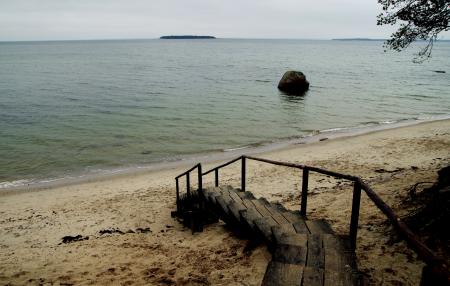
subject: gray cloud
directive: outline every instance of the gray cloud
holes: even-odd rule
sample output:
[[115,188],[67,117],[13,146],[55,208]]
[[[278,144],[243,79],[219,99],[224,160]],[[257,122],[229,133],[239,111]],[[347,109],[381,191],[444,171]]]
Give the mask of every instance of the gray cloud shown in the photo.
[[376,38],[387,37],[393,30],[392,28],[376,26],[376,16],[381,10],[376,0],[324,0],[320,1],[306,0],[192,0],[188,1],[176,0],[76,0],[0,0],[0,40],[42,40],[75,39],[134,38],[153,38],[169,34],[202,34],[228,38],[295,38],[326,39],[340,37],[371,37]]

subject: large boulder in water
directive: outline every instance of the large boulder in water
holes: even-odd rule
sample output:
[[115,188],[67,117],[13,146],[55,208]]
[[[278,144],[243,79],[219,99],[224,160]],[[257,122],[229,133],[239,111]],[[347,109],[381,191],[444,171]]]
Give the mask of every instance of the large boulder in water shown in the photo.
[[297,71],[287,71],[283,76],[280,81],[278,85],[278,89],[284,92],[291,94],[296,94],[300,95],[307,91],[309,87],[309,83],[306,79],[305,75],[301,72]]

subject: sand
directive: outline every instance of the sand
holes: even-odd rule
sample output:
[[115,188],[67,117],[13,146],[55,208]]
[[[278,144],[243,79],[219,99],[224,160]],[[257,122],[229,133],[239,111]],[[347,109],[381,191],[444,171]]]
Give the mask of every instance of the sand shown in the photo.
[[[271,256],[264,245],[252,246],[244,238],[236,236],[222,223],[206,226],[204,232],[193,234],[169,216],[174,207],[174,177],[185,170],[185,165],[164,170],[118,176],[110,178],[43,189],[0,193],[0,285],[259,285]],[[306,164],[360,176],[401,216],[407,213],[401,203],[407,196],[407,189],[416,182],[434,180],[438,169],[450,163],[450,119],[306,144],[293,145],[283,149],[259,154],[259,157]],[[397,239],[383,214],[363,194],[357,252],[359,267],[375,285],[418,285],[423,264],[401,240]],[[310,179],[310,193],[308,203],[308,216],[327,219],[338,233],[347,233],[350,215],[352,186],[344,181],[334,180],[326,176],[312,175]],[[271,201],[278,201],[291,210],[300,208],[301,171],[254,162],[248,162],[247,189],[258,197],[263,196]],[[239,185],[239,165],[233,164],[221,173],[221,184]],[[62,237],[78,235],[88,239],[62,244]],[[214,182],[211,175],[204,179],[207,186]],[[219,162],[203,164],[205,169]]]

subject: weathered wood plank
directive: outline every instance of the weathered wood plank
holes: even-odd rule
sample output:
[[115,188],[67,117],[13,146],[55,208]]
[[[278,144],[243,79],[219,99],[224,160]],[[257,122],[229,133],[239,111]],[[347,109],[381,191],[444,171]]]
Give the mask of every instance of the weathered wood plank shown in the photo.
[[249,228],[256,232],[258,230],[255,223],[256,220],[262,217],[259,212],[258,212],[253,208],[249,209],[247,209],[243,211],[239,212],[241,213],[241,222],[245,223],[247,228]]
[[242,199],[235,191],[231,190],[230,192],[229,190],[229,194],[231,198],[235,201],[239,203],[242,203]]
[[253,204],[258,212],[260,212],[263,217],[271,217],[271,213],[267,210],[261,201],[257,200],[250,200]]
[[236,221],[240,222],[241,220],[241,215],[240,211],[248,209],[241,203],[239,203],[235,201],[231,201],[228,205],[229,211],[230,209],[230,214],[232,214],[236,220]]
[[303,280],[303,285],[356,285],[360,275],[357,271],[355,254],[348,246],[348,238],[335,235],[327,222],[322,220],[307,220],[295,211],[288,211],[280,204],[276,205],[264,199],[257,199],[249,192],[241,192],[228,186],[217,188],[210,188],[202,190],[202,195],[207,202],[206,207],[221,213],[220,218],[226,222],[247,231],[250,235],[254,234],[267,240],[272,256],[272,260],[266,270],[263,285],[300,285]]
[[324,274],[324,286],[345,286],[352,285],[352,283],[345,280],[344,275],[340,272],[329,270],[326,268],[325,267]]
[[243,192],[241,191],[236,191],[236,193],[237,193],[239,197],[240,196],[242,200],[245,199],[256,199],[252,193],[248,191]]
[[267,198],[261,197],[259,199],[258,197],[258,202],[259,200],[262,204],[267,206],[268,204],[270,207],[271,203],[266,199]]
[[256,199],[254,195],[250,192],[247,191],[243,192],[237,189],[234,189],[229,192],[233,192],[241,198],[241,200],[248,199],[252,200]]
[[243,199],[242,202],[247,208],[248,209],[255,209],[256,212],[256,209],[254,205],[251,201],[251,199]]
[[306,266],[313,268],[322,269],[324,268],[324,259],[325,259],[322,242],[322,237],[319,235],[308,235],[308,253]]
[[282,204],[278,202],[275,202],[270,204],[277,209],[277,210],[281,212],[285,212],[288,211]]
[[279,215],[275,215],[275,214],[272,216],[277,223],[281,225],[285,232],[286,232],[294,234],[296,233],[296,231],[294,227],[291,223],[283,221],[284,220],[279,219]]
[[227,202],[231,201],[234,199],[230,196],[230,192],[225,190],[222,190],[221,193],[224,198],[224,200],[225,198]]
[[324,280],[324,276],[323,269],[318,268],[306,267],[305,268],[303,274],[303,285],[306,286],[323,286]]
[[323,220],[305,220],[306,225],[311,234],[329,234],[333,233],[332,229],[331,228],[327,222]]
[[291,285],[296,286],[296,285],[300,286],[302,280],[303,266],[299,265],[291,264],[287,264],[271,261],[268,266],[265,273],[263,281],[261,285],[266,286]]
[[272,257],[272,261],[281,262],[283,263],[294,264],[305,266],[306,262],[307,254],[307,248],[296,245],[286,244],[276,244]]
[[356,261],[357,261],[355,252],[354,251],[351,247],[350,243],[350,239],[348,235],[337,235],[337,238],[340,244],[340,248],[342,248],[343,256],[344,254],[345,263],[349,265],[354,273],[355,274],[359,275],[359,271],[356,271],[357,267],[357,265]]
[[254,222],[256,226],[259,231],[269,243],[272,243],[274,239],[273,238],[272,227],[278,225],[273,219],[272,217],[261,217],[263,218],[256,219]]
[[228,202],[224,196],[220,195],[215,197],[218,206],[220,206],[220,208],[221,212],[226,216],[221,219],[225,219],[230,216],[230,210],[228,208]]
[[289,223],[285,223],[287,224],[280,224],[280,226],[283,230],[284,232],[288,233],[295,234],[297,233],[293,225]]
[[293,264],[297,264],[305,266],[307,257],[307,235],[284,233],[281,228],[273,227],[272,231],[274,234],[276,245],[272,256],[272,260],[279,262]]
[[224,192],[220,187],[211,187],[213,188],[209,188],[204,191],[206,196],[207,200],[213,204],[217,204],[216,198],[218,197],[216,196],[222,196]]
[[280,214],[284,217],[291,223],[304,222],[305,219],[301,216],[299,212],[291,211],[286,211],[288,210],[280,212]]
[[352,277],[351,268],[349,264],[347,264],[343,245],[336,236],[332,235],[323,235],[323,242],[325,258],[324,285],[353,285]]
[[272,227],[272,232],[276,243],[279,244],[295,245],[307,248],[307,243],[308,239],[307,235],[303,234],[299,234],[295,233],[296,234],[288,233],[284,232],[284,229],[280,226],[276,226]]
[[306,225],[305,223],[306,222],[302,220],[295,223],[293,223],[294,228],[297,233],[304,234],[310,234],[309,230]]
[[[270,205],[265,205],[265,207],[269,212],[271,215],[280,225],[285,224],[290,224],[290,222],[281,214],[279,210],[274,207],[273,207]],[[295,232],[295,230],[292,226],[292,231]]]

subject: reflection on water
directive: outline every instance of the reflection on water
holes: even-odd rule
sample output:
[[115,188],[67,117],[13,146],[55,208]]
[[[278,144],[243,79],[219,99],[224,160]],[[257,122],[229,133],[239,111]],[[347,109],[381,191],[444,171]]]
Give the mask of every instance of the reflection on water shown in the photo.
[[287,102],[294,103],[298,103],[303,102],[305,98],[308,94],[308,91],[305,92],[301,94],[290,94],[279,91],[280,98],[285,101]]

